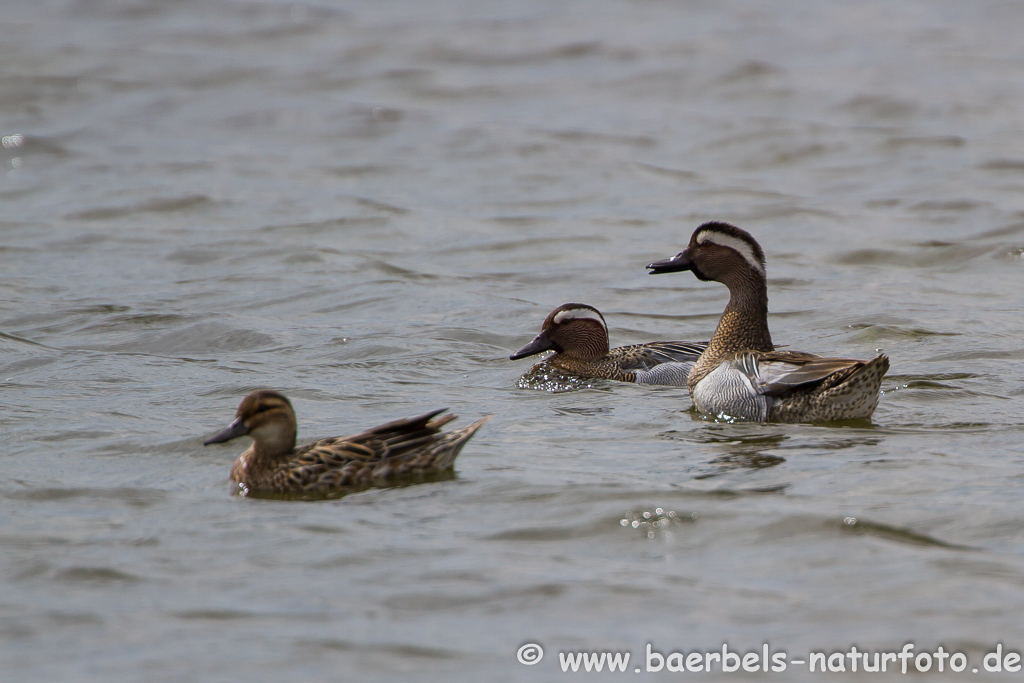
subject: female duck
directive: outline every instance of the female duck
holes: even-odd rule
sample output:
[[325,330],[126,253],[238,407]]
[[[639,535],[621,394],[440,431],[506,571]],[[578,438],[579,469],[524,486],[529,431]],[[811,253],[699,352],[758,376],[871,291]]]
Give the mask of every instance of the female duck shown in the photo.
[[442,434],[439,428],[457,418],[453,414],[433,419],[446,409],[437,410],[418,417],[391,422],[352,436],[322,439],[296,448],[296,416],[288,399],[278,392],[258,389],[243,399],[230,426],[206,440],[203,445],[220,443],[245,435],[253,439],[253,443],[234,463],[230,477],[238,486],[241,496],[255,493],[327,495],[344,492],[349,489],[391,485],[419,475],[442,472],[450,468],[463,446],[488,418],[484,418],[466,427]]
[[685,342],[653,342],[609,349],[607,328],[604,318],[596,308],[580,303],[567,303],[557,308],[547,316],[537,337],[510,357],[512,361],[549,350],[555,350],[543,362],[571,375],[587,378],[608,379],[645,384],[684,386],[691,368],[704,349],[707,343]]
[[726,223],[712,222],[698,226],[685,250],[674,257],[649,264],[650,275],[691,270],[699,280],[720,282],[729,288],[730,299],[711,340],[688,377],[688,388],[695,405],[701,412],[756,421],[809,422],[869,418],[877,406],[881,381],[890,366],[885,354],[868,361],[839,358],[826,358],[803,352],[776,351],[768,329],[765,260],[761,247],[747,232]]

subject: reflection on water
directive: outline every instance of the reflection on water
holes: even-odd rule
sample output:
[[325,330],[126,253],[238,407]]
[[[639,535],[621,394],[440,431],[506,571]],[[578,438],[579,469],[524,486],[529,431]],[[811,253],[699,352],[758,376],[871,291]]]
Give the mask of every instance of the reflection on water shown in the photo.
[[686,522],[695,522],[698,516],[695,512],[682,516],[678,515],[675,510],[668,510],[658,507],[651,510],[638,509],[629,511],[619,522],[621,526],[637,530],[648,538],[653,539],[659,534],[665,533],[673,527]]
[[688,438],[711,446],[711,451],[719,453],[707,463],[713,470],[697,475],[695,479],[705,479],[717,476],[728,470],[741,469],[758,469],[774,467],[787,461],[784,457],[767,452],[781,447],[790,438],[784,433],[729,434],[707,430],[695,438]]
[[872,522],[861,518],[845,517],[838,526],[842,531],[855,534],[875,536],[886,540],[910,545],[929,546],[958,550],[973,550],[973,548],[949,543],[910,529],[894,527],[889,525]]
[[522,389],[529,389],[545,391],[553,393],[559,393],[607,386],[608,382],[604,380],[596,380],[567,374],[544,362],[538,364],[521,376],[517,382],[517,386]]

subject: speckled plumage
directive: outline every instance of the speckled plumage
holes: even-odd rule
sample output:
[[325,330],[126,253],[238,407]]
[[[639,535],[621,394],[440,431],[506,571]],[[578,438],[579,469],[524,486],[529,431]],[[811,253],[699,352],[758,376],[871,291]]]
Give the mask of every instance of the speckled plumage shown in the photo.
[[754,238],[744,231],[725,223],[705,223],[695,231],[686,250],[673,258],[650,264],[651,274],[692,270],[698,279],[718,281],[729,287],[730,299],[711,340],[688,377],[688,386],[695,405],[701,412],[756,421],[785,422],[813,422],[868,418],[877,406],[881,381],[889,367],[888,357],[880,355],[869,361],[840,358],[826,358],[803,352],[775,350],[767,324],[767,291],[763,251]]
[[549,350],[555,351],[530,371],[534,372],[546,365],[553,367],[567,374],[583,378],[606,379],[638,383],[683,386],[694,363],[704,350],[706,343],[679,341],[652,342],[609,349],[607,328],[602,315],[594,308],[585,304],[569,303],[558,307],[547,316],[537,337],[529,344],[509,357],[514,360]]
[[439,432],[442,426],[455,419],[454,415],[438,416],[445,408],[416,417],[390,422],[352,436],[321,439],[295,448],[296,420],[290,402],[281,394],[266,389],[250,393],[241,403],[231,426],[206,440],[205,444],[219,443],[244,435],[252,436],[253,444],[235,460],[230,476],[242,495],[257,493],[313,495],[330,495],[360,488],[399,484],[419,476],[446,471],[451,468],[462,447],[488,418],[447,433]]

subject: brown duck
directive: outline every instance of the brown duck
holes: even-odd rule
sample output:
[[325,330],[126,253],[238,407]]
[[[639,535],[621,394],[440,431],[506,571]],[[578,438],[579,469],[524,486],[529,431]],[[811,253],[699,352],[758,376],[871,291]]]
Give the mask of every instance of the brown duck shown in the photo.
[[674,257],[649,264],[650,275],[691,270],[699,280],[720,282],[729,288],[730,299],[711,340],[687,378],[690,395],[699,411],[713,415],[759,421],[788,422],[811,422],[869,418],[878,404],[881,380],[889,368],[889,360],[884,354],[867,361],[840,358],[827,358],[804,352],[775,350],[767,324],[767,290],[764,254],[760,246],[749,233],[727,223],[709,222],[698,227],[685,250]]
[[512,361],[549,350],[555,351],[533,370],[546,363],[567,374],[587,378],[607,379],[645,384],[685,386],[688,374],[707,343],[677,341],[653,342],[610,349],[606,322],[601,314],[595,307],[578,303],[567,303],[557,308],[548,315],[535,339],[509,357]]
[[455,419],[454,415],[436,417],[446,409],[436,410],[421,416],[387,423],[352,436],[321,439],[296,448],[296,417],[289,400],[279,392],[258,389],[243,399],[230,426],[204,441],[204,445],[221,443],[244,435],[254,439],[249,448],[237,458],[232,468],[231,477],[241,495],[257,493],[313,495],[331,495],[353,489],[398,484],[426,474],[439,473],[450,469],[463,446],[489,417],[448,433],[439,432],[442,426]]

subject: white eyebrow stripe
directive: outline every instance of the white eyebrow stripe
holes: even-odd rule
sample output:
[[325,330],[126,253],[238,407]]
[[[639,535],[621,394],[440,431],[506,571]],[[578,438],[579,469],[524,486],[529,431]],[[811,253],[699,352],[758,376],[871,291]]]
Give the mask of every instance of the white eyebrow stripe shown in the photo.
[[765,271],[763,266],[757,257],[754,250],[750,244],[746,241],[737,237],[712,230],[707,230],[698,234],[697,241],[698,244],[709,242],[732,249],[740,254],[760,275],[765,275]]
[[570,319],[589,319],[598,321],[607,332],[606,325],[601,315],[595,311],[589,309],[579,308],[561,311],[556,314],[553,320],[554,323],[559,324]]

